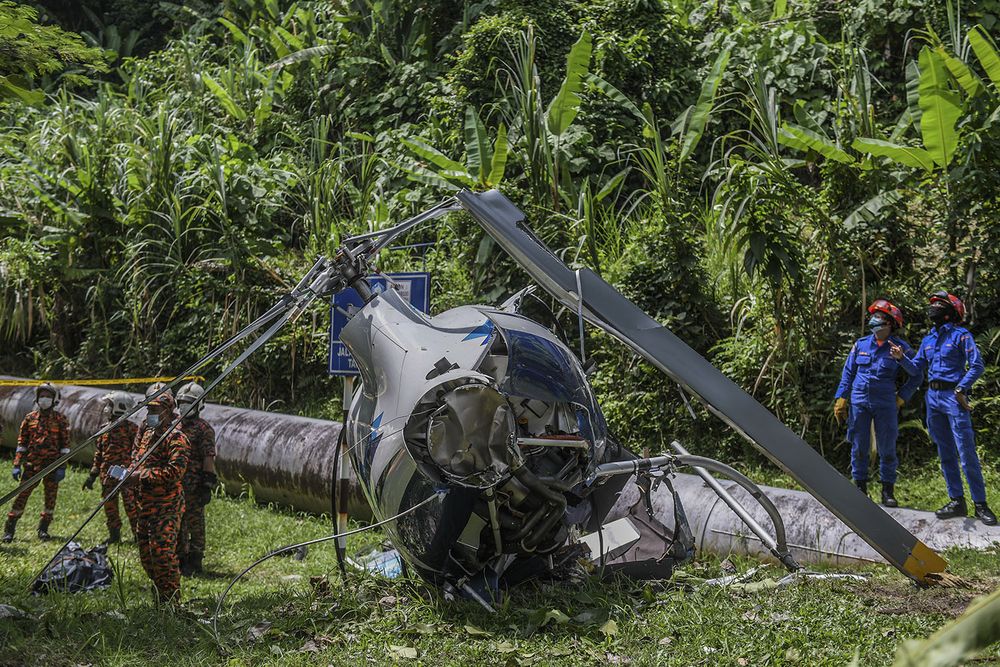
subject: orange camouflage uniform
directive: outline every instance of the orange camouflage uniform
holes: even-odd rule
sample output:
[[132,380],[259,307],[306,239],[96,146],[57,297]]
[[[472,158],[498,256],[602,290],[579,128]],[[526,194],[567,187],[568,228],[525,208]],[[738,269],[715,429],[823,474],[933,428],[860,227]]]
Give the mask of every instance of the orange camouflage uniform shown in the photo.
[[[184,507],[182,480],[188,464],[190,448],[187,438],[180,430],[174,429],[134,474],[139,478],[135,488],[139,506],[137,539],[142,566],[153,582],[159,601],[174,601],[179,598],[180,576],[179,563],[176,549],[180,520]],[[133,455],[134,467],[164,432],[165,425],[154,429],[147,426],[141,433],[141,438]]]
[[[117,484],[117,480],[108,476],[108,469],[115,464],[127,468],[131,462],[133,448],[138,429],[135,423],[126,420],[97,439],[91,471],[98,473],[101,483],[103,496],[107,497]],[[104,508],[108,529],[120,529],[122,524],[117,495],[104,504]],[[138,510],[133,493],[126,493],[123,489],[122,500],[133,533],[137,533]]]
[[203,553],[205,549],[205,505],[202,501],[202,476],[204,459],[210,456],[214,457],[216,453],[214,429],[202,417],[183,419],[181,427],[191,446],[191,455],[187,470],[183,480],[185,507],[181,524],[178,554]]
[[[13,465],[22,467],[22,479],[27,479],[63,454],[69,452],[69,424],[65,416],[53,409],[45,411],[37,410],[27,413],[20,426]],[[52,521],[59,487],[52,472],[43,479],[44,497],[44,506],[41,516],[42,521]],[[8,515],[8,519],[17,520],[22,514],[36,485],[26,489],[17,496]]]

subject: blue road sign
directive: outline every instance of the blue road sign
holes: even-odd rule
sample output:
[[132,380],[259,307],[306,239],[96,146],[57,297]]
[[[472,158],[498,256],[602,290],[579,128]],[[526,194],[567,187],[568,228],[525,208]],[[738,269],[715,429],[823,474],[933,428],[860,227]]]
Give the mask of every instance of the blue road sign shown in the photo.
[[[331,303],[329,361],[328,371],[330,375],[355,376],[359,374],[356,364],[345,346],[340,340],[341,332],[348,321],[346,313],[349,307],[359,309],[364,305],[357,293],[352,289],[346,289],[334,295]],[[423,272],[412,272],[408,273],[392,273],[385,275],[393,284],[401,296],[421,312],[428,313],[430,305],[430,274]],[[380,276],[368,278],[375,291],[385,290],[386,279]]]

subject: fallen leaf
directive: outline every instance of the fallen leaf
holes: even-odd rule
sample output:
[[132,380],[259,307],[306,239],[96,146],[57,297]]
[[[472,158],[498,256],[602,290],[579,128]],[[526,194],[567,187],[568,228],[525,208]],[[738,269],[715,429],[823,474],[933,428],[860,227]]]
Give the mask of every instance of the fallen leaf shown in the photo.
[[410,625],[406,630],[406,632],[422,634],[434,634],[437,630],[437,626],[431,624],[418,622]]
[[249,628],[247,632],[247,638],[251,641],[257,640],[266,634],[268,630],[272,627],[272,623],[268,621],[263,621],[256,624]]
[[0,604],[0,619],[9,618],[29,619],[35,618],[28,613],[14,606],[5,604]]
[[600,625],[607,621],[609,614],[609,610],[605,609],[588,609],[573,617],[572,621],[578,625]]
[[509,642],[502,642],[494,647],[497,652],[502,653],[511,653],[517,650],[515,645]]
[[418,657],[418,653],[416,649],[412,647],[392,645],[389,645],[389,652],[398,658],[409,659],[415,659]]
[[464,629],[466,633],[472,636],[491,636],[491,633],[487,631],[472,625],[465,625]]
[[556,624],[560,625],[568,623],[571,619],[563,612],[556,609],[550,609],[544,616],[539,626],[543,627],[553,620]]
[[331,593],[330,581],[324,576],[312,576],[308,581],[316,596],[321,597],[329,596]]
[[673,642],[673,638],[670,636],[666,636],[659,640],[658,644],[661,645],[668,645]]
[[617,634],[618,628],[617,623],[612,619],[608,619],[599,629],[602,634],[609,637]]
[[310,639],[305,642],[298,650],[300,652],[317,653],[321,650],[314,640]]
[[388,595],[379,599],[378,603],[382,606],[389,607],[396,606],[399,601],[399,597]]
[[737,659],[737,664],[741,667],[746,667],[749,663],[747,659],[742,657],[741,657]]

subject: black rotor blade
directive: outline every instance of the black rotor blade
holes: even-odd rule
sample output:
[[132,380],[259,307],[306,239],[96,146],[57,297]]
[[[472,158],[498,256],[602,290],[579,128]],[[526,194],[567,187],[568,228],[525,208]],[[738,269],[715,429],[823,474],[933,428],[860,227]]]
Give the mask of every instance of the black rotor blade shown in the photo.
[[919,582],[924,582],[927,575],[944,571],[947,563],[863,494],[811,447],[762,405],[666,328],[661,325],[589,269],[571,270],[542,243],[526,225],[523,213],[498,190],[482,193],[461,191],[456,197],[491,237],[545,289],[569,309],[576,310],[582,298],[583,318],[619,339],[703,402],[709,409],[746,438],[904,574]]

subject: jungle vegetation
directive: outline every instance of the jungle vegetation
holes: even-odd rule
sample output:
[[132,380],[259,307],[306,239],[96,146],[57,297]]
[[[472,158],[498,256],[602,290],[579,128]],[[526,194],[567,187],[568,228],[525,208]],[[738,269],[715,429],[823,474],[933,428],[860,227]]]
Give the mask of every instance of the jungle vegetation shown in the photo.
[[[514,0],[243,0],[146,3],[129,0],[87,0],[0,5],[0,367],[6,373],[48,378],[147,376],[181,369],[273,302],[321,253],[332,253],[343,236],[387,225],[442,199],[457,188],[500,188],[527,212],[535,231],[568,263],[597,271],[707,357],[840,466],[848,455],[830,409],[843,357],[865,329],[865,305],[883,295],[903,307],[912,344],[926,332],[923,310],[927,292],[946,288],[967,300],[969,324],[990,364],[977,393],[976,423],[984,448],[1000,447],[1000,57],[996,46],[1000,1],[961,3],[938,0],[553,0],[543,3]],[[633,447],[658,449],[671,438],[689,439],[703,453],[753,459],[756,455],[702,408],[691,418],[676,387],[609,338],[591,330],[585,343],[598,362],[595,380],[613,427]],[[222,388],[222,401],[319,416],[339,416],[339,383],[326,375],[328,314],[319,307],[257,355]],[[467,302],[495,303],[527,283],[527,277],[469,220],[457,215],[446,224],[416,230],[406,240],[430,246],[385,253],[380,270],[431,270],[434,312]],[[904,409],[903,458],[933,459],[917,399]]]

